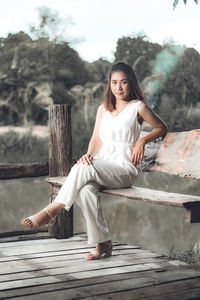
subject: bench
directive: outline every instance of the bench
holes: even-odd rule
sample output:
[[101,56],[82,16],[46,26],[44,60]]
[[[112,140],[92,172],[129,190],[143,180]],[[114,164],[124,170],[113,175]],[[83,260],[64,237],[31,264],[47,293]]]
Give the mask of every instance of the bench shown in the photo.
[[[193,179],[200,179],[200,130],[198,129],[184,132],[171,132],[167,133],[163,140],[159,139],[146,145],[143,162],[139,166],[140,171],[145,172],[163,172]],[[172,193],[140,187],[133,186],[129,188],[115,189],[105,189],[100,192],[126,198],[136,201],[144,201],[159,205],[179,207],[183,208],[186,213],[186,223],[200,223],[200,196],[187,195],[187,194]],[[46,179],[50,187],[50,196],[52,202],[67,177],[66,176],[53,176]],[[144,135],[148,133],[143,132],[140,134]],[[71,234],[73,234],[73,230],[72,228]],[[71,216],[74,214],[71,211]],[[60,221],[61,224],[64,221]],[[54,237],[55,235],[55,229],[54,231]]]

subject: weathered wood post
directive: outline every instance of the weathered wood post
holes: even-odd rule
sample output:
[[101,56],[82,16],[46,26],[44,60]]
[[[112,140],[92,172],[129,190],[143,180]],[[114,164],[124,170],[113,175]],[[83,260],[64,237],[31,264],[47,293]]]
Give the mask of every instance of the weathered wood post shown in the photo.
[[[72,145],[71,122],[71,107],[66,105],[49,105],[49,126],[50,130],[49,137],[49,176],[52,177],[63,176],[67,176],[70,171],[72,164]],[[65,209],[61,210],[56,219],[54,223],[49,229],[50,235],[56,238],[67,238],[73,235],[73,206],[68,213]],[[55,197],[51,196],[51,201],[53,201]]]

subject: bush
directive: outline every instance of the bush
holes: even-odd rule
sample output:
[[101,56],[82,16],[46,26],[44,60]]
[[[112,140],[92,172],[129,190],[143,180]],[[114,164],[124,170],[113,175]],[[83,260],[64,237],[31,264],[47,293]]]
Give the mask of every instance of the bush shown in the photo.
[[17,163],[21,163],[42,162],[48,160],[48,151],[49,147],[47,138],[40,138],[32,135],[31,131],[23,135],[20,134],[14,131],[10,130],[10,131],[4,134],[0,135],[0,158],[1,164]]

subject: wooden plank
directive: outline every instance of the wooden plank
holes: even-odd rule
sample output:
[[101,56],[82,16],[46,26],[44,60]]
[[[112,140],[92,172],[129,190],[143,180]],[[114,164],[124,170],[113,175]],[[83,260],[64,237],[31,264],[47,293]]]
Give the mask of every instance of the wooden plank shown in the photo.
[[[104,285],[100,291],[100,289],[96,289],[90,292],[90,299],[97,299],[124,299],[128,300],[139,299],[153,299],[160,300],[177,299],[175,300],[191,299],[192,291],[194,296],[199,296],[200,287],[199,286],[199,279],[186,280],[179,282],[170,283],[166,284],[150,286],[150,279],[148,287],[143,287],[149,282],[144,282],[140,279],[134,281],[132,280],[127,280],[120,284],[120,288],[113,284],[113,285],[109,284],[110,290]],[[188,297],[180,298],[181,294]],[[110,291],[115,289],[114,293],[110,293]],[[99,293],[100,297],[94,297]],[[137,283],[137,287],[135,289],[134,287]],[[86,291],[83,289],[82,294]],[[190,288],[188,292],[188,290],[188,284]],[[174,293],[174,298],[171,297]],[[87,297],[83,299],[88,299]],[[176,299],[175,297],[176,293]]]
[[[27,259],[43,258],[47,257],[47,258],[66,255],[69,258],[67,259],[72,259],[74,256],[74,254],[89,253],[87,252],[91,251],[91,248],[86,248],[82,247],[84,248],[74,249],[68,249],[59,251],[52,251],[46,252],[48,251],[42,252],[29,254],[25,254],[13,256],[6,256],[6,254],[2,254],[2,256],[0,259],[0,263],[5,263],[3,262],[11,261]],[[122,255],[125,253],[131,253],[131,249],[126,250],[120,249],[117,251],[114,250],[113,255]],[[149,254],[154,257],[159,257],[163,255],[160,255],[152,253],[153,254]],[[139,247],[135,247],[132,249],[139,249]],[[142,254],[146,255],[146,253],[141,253],[142,256]]]
[[[23,269],[23,264],[27,270],[28,265],[31,265],[31,270],[34,263],[38,268],[38,264],[42,264],[43,268],[44,266],[53,268],[56,267],[63,266],[63,260],[69,265],[74,265],[79,262],[73,261],[71,260],[76,260],[81,258],[85,258],[85,256],[89,251],[85,249],[73,249],[75,250],[70,250],[61,255],[58,251],[56,254],[58,255],[40,257],[39,258],[27,257],[22,256],[21,260],[4,261],[0,262],[0,274],[8,273],[10,268],[10,272],[17,272]],[[119,260],[125,262],[129,261],[133,264],[138,262],[133,262],[137,259],[152,258],[163,258],[164,256],[156,253],[141,251],[134,249],[127,250],[125,249],[115,250],[114,248],[112,258],[112,263],[118,262],[119,257],[123,258]],[[86,260],[83,262],[83,266],[86,263],[90,265],[91,263]],[[98,263],[102,263],[101,259]],[[51,263],[49,267],[49,265],[50,261]],[[20,270],[17,268],[20,267]],[[96,263],[97,264],[98,260]]]
[[[94,277],[110,275],[121,273],[136,272],[147,270],[158,269],[163,267],[158,264],[152,263],[121,267],[114,267],[106,269],[106,263],[102,264],[102,269],[96,270],[97,266],[88,266],[88,271],[82,271],[82,265],[76,266],[70,266],[60,268],[50,269],[43,269],[42,272],[43,276],[45,274],[46,276],[15,280],[4,282],[0,282],[0,290],[10,289],[15,288],[38,285],[40,279],[42,284],[49,283],[55,279],[55,282],[61,281],[60,276],[64,274],[71,274],[72,278],[79,279],[84,279]],[[50,278],[50,282],[49,281]]]
[[[132,188],[114,189],[106,189],[101,191],[101,192],[113,195],[124,197],[135,200],[141,200],[156,204],[165,205],[170,206],[185,207],[189,208],[194,206],[196,207],[200,206],[200,196],[194,196],[185,194],[173,193],[166,192],[158,190],[154,190],[145,188],[135,187],[130,187]],[[66,178],[67,177],[57,177],[53,178],[49,178],[45,180],[48,182],[59,187],[61,187],[64,182]]]
[[[9,294],[13,298],[18,297],[22,297],[26,299],[68,299],[84,297],[92,297],[96,295],[115,295],[124,291],[128,292],[134,288],[138,290],[155,285],[159,285],[161,281],[166,283],[173,280],[180,280],[191,278],[200,278],[199,271],[192,270],[187,267],[182,267],[183,262],[171,260],[156,253],[141,249],[135,246],[124,244],[114,243],[113,256],[108,258],[94,261],[87,261],[84,257],[86,252],[90,251],[91,247],[86,244],[86,239],[73,241],[49,239],[49,244],[47,240],[43,243],[36,242],[27,244],[23,243],[18,247],[11,246],[11,257],[21,258],[21,261],[14,260],[0,263],[0,290],[1,288],[0,298],[3,299],[3,295],[7,298]],[[2,255],[6,255],[8,259],[9,243],[5,243],[6,247],[1,247]],[[21,253],[13,255],[13,251]],[[170,270],[174,275],[171,277]],[[18,242],[14,243],[18,246]],[[176,273],[173,273],[176,268]]]
[[[76,254],[53,257],[52,256],[51,261],[48,257],[35,259],[28,259],[17,261],[12,261],[0,263],[0,281],[4,281],[5,277],[2,277],[6,274],[36,270],[42,269],[57,268],[62,267],[67,264],[68,267],[77,265],[81,263],[83,269],[85,266],[86,268],[91,267],[90,261],[85,260],[86,252]],[[132,265],[137,264],[150,262],[148,260],[152,262],[161,262],[168,259],[165,259],[160,255],[152,253],[137,253],[135,254],[131,253],[127,253],[124,251],[118,255],[114,254],[111,260],[108,261],[109,267],[124,264]],[[96,267],[99,265],[102,266],[103,261],[102,259],[100,264],[91,265]],[[122,255],[123,259],[120,258]]]
[[42,244],[38,245],[36,246],[38,247],[33,247],[32,245],[24,246],[16,248],[13,247],[9,248],[8,247],[4,248],[2,246],[1,251],[1,253],[5,255],[19,255],[30,254],[34,253],[47,252],[51,253],[51,252],[56,250],[57,251],[73,249],[74,246],[76,249],[83,248],[92,248],[89,246],[84,242],[79,242],[77,246],[77,242],[74,241],[69,244],[67,242],[65,243],[55,243],[49,246],[49,248],[47,244],[40,243]]
[[[83,253],[87,253],[92,250],[91,249],[85,248],[81,248],[77,249],[69,249],[65,251],[57,251],[49,253],[48,252],[30,255],[10,256],[5,256],[1,258],[0,265],[0,269],[3,264],[4,266],[9,265],[10,260],[12,263],[16,262],[16,264],[20,264],[19,260],[23,260],[36,261],[34,262],[41,261],[54,261],[58,259],[61,260],[69,260],[78,255],[85,254]],[[147,252],[144,250],[137,249],[133,248],[134,249],[113,248],[113,256],[125,255],[130,254],[136,256],[134,255],[139,255],[142,257],[163,257],[163,255],[155,253],[149,252]]]
[[[38,299],[43,298],[44,299],[48,299],[47,292],[50,297],[52,292],[57,293],[58,297],[60,296],[64,298],[70,299],[69,296],[68,290],[71,289],[75,291],[77,287],[89,286],[91,290],[96,288],[97,285],[101,285],[105,283],[109,285],[109,282],[116,282],[116,285],[123,285],[123,281],[127,279],[133,279],[132,288],[139,288],[135,280],[136,279],[141,278],[145,286],[149,286],[153,285],[167,282],[171,282],[175,280],[182,280],[197,277],[196,272],[188,268],[168,268],[163,272],[159,272],[152,270],[142,272],[118,274],[99,277],[89,278],[91,279],[73,280],[69,275],[65,275],[62,282],[58,283],[50,284],[41,284],[34,286],[28,287],[24,287],[16,289],[8,290],[0,293],[1,298],[7,297],[22,296],[31,294]],[[144,281],[146,277],[146,282]],[[56,296],[54,294],[52,296]]]
[[61,187],[64,183],[67,177],[68,176],[57,176],[55,177],[50,177],[45,179],[47,182],[56,186]]
[[21,241],[17,240],[8,242],[0,242],[0,249],[3,248],[10,247],[23,246],[33,245],[34,246],[42,244],[47,244],[49,245],[53,243],[60,244],[68,242],[66,243],[68,243],[76,241],[85,242],[86,244],[87,240],[85,237],[83,237],[75,235],[74,236],[66,239],[62,239],[48,238],[50,237],[40,240],[42,239],[32,240],[25,240]]
[[[185,290],[185,283],[187,279],[173,283],[174,282],[166,283],[170,281],[169,277],[166,281],[162,280],[157,281],[157,282],[147,275],[146,277],[127,278],[126,280],[121,280],[117,282],[112,280],[112,281],[101,283],[97,283],[92,287],[89,281],[83,286],[78,285],[78,286],[72,288],[72,285],[67,289],[60,290],[59,293],[54,291],[45,293],[42,293],[42,295],[37,295],[38,297],[42,297],[48,299],[59,299],[63,299],[61,297],[69,299],[76,299],[80,297],[82,298],[89,297],[87,296],[93,297],[96,295],[100,295],[105,297],[106,295],[111,297],[112,293],[116,295],[117,294],[123,292],[124,297],[131,295],[133,298],[133,291],[136,297],[132,299],[138,299],[137,294],[141,289],[146,287],[146,295],[149,300],[149,296],[148,289],[152,290],[154,294],[157,289],[158,293],[162,293],[163,287],[166,287],[166,291],[164,291],[165,295],[170,295],[170,287],[173,292],[177,292],[177,290],[181,291]],[[198,287],[199,283],[199,279],[193,279],[192,280],[188,279],[190,283],[190,287]],[[33,295],[29,296],[26,296],[26,299],[32,299]],[[144,289],[141,295],[145,300],[144,293]],[[43,283],[44,279],[45,278],[41,278]],[[115,299],[113,298],[104,298],[107,299]],[[152,284],[155,287],[151,288]],[[123,298],[115,298],[118,299],[125,299]],[[166,282],[164,286],[163,281]],[[56,295],[60,295],[57,298]],[[132,298],[124,298],[126,299],[130,299]]]
[[49,173],[49,166],[48,162],[34,162],[36,163],[10,164],[4,165],[0,165],[0,180],[5,179],[3,180],[21,178],[34,177],[47,176]]
[[[198,300],[200,295],[200,279],[185,279],[187,280],[167,283],[158,284],[158,285],[144,287],[140,286],[141,287],[136,289],[132,288],[126,289],[125,285],[123,291],[118,291],[109,293],[99,294],[99,296],[94,295],[92,299],[97,300],[106,300],[111,299],[122,300],[127,299],[125,300],[141,299],[139,300],[145,299],[166,300],[170,299],[171,300],[187,300],[191,299]],[[91,299],[91,296],[83,299],[87,300]]]
[[184,207],[189,203],[192,205],[192,204],[196,206],[200,206],[200,196],[194,196],[185,194],[171,193],[158,190],[154,190],[143,188],[135,187],[131,187],[133,188],[128,188],[109,190],[103,190],[102,192],[127,198],[135,200],[141,200],[156,204],[171,206]]
[[[26,246],[25,245],[20,247],[10,247],[12,248],[5,247],[1,247],[0,250],[4,257],[5,256],[12,255],[12,256],[19,255],[27,255],[25,254],[31,255],[36,253],[40,253],[45,252],[49,255],[53,252],[57,251],[59,252],[63,250],[66,251],[73,249],[87,249],[88,251],[92,249],[92,247],[88,245],[85,241],[72,241],[68,243],[67,240],[64,242],[59,243],[61,242],[54,243],[49,246],[48,243],[44,243],[42,242],[36,247],[34,247],[30,244]],[[115,248],[116,247],[120,247],[122,249],[137,249],[140,247],[134,246],[130,246],[117,244],[113,243]],[[146,250],[141,250],[144,251]]]
[[[5,270],[5,274],[1,275],[0,274],[0,283],[4,282],[8,282],[16,279],[17,276],[17,280],[22,279],[26,279],[45,276],[46,272],[44,271],[48,268],[40,264],[40,266],[38,262],[36,266],[34,263],[34,268],[29,267],[30,263],[29,261],[29,264],[25,266],[24,264],[20,266],[13,266],[13,268],[9,267]],[[159,263],[167,262],[167,259],[155,258],[149,258],[143,257],[145,258],[136,257],[137,261],[137,262],[132,260],[132,265],[136,265],[154,263],[156,264]],[[58,268],[60,267],[52,267],[54,266],[48,265],[51,266],[51,269]],[[110,268],[112,267],[109,263],[108,267]],[[79,259],[79,263],[83,263],[81,262],[80,261],[80,257]],[[84,264],[82,268],[85,268]],[[2,270],[1,274],[4,272]],[[130,261],[127,263],[130,264]],[[63,263],[62,261],[62,265],[64,265]],[[83,256],[82,259],[84,258]]]

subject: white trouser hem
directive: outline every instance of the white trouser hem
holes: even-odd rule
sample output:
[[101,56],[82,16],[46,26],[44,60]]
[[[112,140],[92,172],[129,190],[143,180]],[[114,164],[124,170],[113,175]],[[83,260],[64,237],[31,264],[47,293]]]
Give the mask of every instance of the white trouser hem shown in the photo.
[[88,241],[87,244],[89,246],[93,247],[100,243],[101,243],[112,240],[111,236],[108,240],[108,238],[106,239],[100,240],[93,242]]
[[69,211],[71,207],[70,205],[70,207],[66,205],[61,201],[57,200],[54,200],[53,202],[62,204],[65,206],[63,208],[67,211]]

